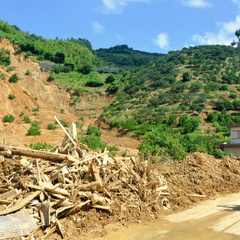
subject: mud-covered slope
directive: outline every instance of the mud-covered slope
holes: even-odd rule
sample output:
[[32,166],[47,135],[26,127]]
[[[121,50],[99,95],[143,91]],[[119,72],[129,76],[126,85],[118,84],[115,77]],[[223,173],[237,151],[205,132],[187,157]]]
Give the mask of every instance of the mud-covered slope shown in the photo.
[[[31,124],[24,123],[23,118],[25,116],[29,117],[31,121],[37,120],[41,122],[41,126],[42,132],[47,131],[46,128],[49,123],[54,123],[54,116],[56,116],[67,121],[75,121],[77,116],[70,114],[71,110],[69,102],[70,96],[66,90],[60,89],[54,81],[48,83],[49,73],[43,73],[38,63],[18,52],[18,47],[13,45],[6,39],[0,40],[0,48],[8,49],[11,54],[11,64],[8,66],[4,66],[0,65],[0,74],[4,74],[4,80],[0,79],[0,113],[1,117],[11,114],[15,119],[13,123],[4,123],[1,119],[0,124],[0,143],[2,138],[7,139],[9,144],[11,137],[15,141],[20,138],[20,142],[25,140],[24,136],[25,136]],[[16,83],[10,83],[9,79],[15,72],[20,80]],[[11,100],[8,98],[10,93],[16,97]],[[36,142],[45,136],[34,137]],[[54,132],[49,135],[59,134],[61,135],[59,131]],[[27,137],[27,142],[32,141],[32,137]],[[9,67],[15,68],[13,71],[7,71]],[[65,114],[61,114],[61,109],[64,109]],[[27,70],[32,74],[26,75]],[[40,109],[36,112],[33,112],[34,109]],[[52,139],[42,139],[47,141]],[[25,115],[20,116],[22,112]]]

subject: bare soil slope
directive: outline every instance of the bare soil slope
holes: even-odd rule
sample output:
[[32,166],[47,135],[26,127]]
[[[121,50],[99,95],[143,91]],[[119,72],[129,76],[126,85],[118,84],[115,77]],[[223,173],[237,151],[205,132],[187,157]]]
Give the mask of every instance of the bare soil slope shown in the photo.
[[[0,143],[4,137],[6,143],[21,146],[29,143],[34,140],[36,142],[41,141],[51,143],[56,143],[57,139],[65,137],[61,129],[53,131],[46,130],[47,125],[50,123],[54,123],[54,116],[56,115],[59,119],[63,119],[69,122],[77,120],[77,117],[70,113],[74,110],[70,108],[69,101],[69,93],[65,90],[59,88],[55,82],[47,82],[50,73],[43,73],[40,68],[39,64],[35,62],[30,58],[26,58],[23,54],[18,54],[18,47],[13,45],[6,38],[0,42],[0,48],[4,48],[10,50],[11,54],[11,65],[6,67],[0,66],[0,73],[4,74],[6,80],[0,80],[0,113],[1,117],[11,114],[15,117],[15,121],[12,123],[4,123],[0,120]],[[24,116],[28,116],[31,121],[37,120],[41,122],[42,135],[33,137],[25,135],[31,124],[24,123],[23,118]],[[10,83],[8,80],[15,72],[20,80],[16,83]],[[8,99],[9,94],[15,95],[15,99],[12,100]],[[13,67],[14,71],[7,72],[8,67]],[[33,109],[39,109],[34,117]],[[64,109],[66,114],[61,114],[60,109]],[[25,75],[26,71],[30,71],[30,75]],[[20,117],[20,116],[23,111],[24,115]]]

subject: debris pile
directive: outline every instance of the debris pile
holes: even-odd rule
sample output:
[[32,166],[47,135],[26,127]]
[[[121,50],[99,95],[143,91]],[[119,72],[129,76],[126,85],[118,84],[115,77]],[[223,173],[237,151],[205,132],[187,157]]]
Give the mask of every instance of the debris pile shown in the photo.
[[0,217],[20,211],[26,213],[39,220],[39,226],[43,231],[42,239],[45,239],[57,230],[62,237],[68,236],[64,228],[63,223],[67,217],[80,211],[87,211],[93,208],[99,211],[103,211],[107,212],[111,215],[113,211],[118,211],[120,215],[124,215],[126,209],[133,208],[140,212],[144,210],[150,214],[154,205],[156,204],[166,209],[170,206],[166,197],[167,184],[165,179],[152,166],[150,161],[139,161],[134,157],[113,157],[106,149],[103,153],[90,150],[76,140],[76,131],[73,123],[70,134],[61,126],[66,132],[67,136],[63,142],[63,146],[57,147],[54,153],[43,151],[32,150],[8,146],[0,145]]

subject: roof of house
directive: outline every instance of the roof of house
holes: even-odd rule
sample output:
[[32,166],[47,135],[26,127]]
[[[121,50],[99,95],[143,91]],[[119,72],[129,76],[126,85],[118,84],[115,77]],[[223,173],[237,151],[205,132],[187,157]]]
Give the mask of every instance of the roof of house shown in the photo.
[[235,124],[231,125],[227,125],[228,128],[239,128],[240,126],[240,124]]
[[240,143],[231,144],[225,143],[221,144],[220,145],[221,148],[228,147],[240,147]]

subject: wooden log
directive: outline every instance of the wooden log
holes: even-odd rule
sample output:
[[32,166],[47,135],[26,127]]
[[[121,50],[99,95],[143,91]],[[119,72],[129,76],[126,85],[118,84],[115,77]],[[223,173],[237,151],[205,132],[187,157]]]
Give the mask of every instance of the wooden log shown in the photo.
[[28,149],[22,148],[13,147],[4,145],[0,145],[0,151],[4,151],[11,150],[11,151],[13,155],[28,156],[26,157],[40,158],[53,161],[66,161],[72,163],[74,163],[78,161],[79,160],[70,155],[62,154],[58,154],[54,153]]
[[12,154],[11,150],[7,150],[5,151],[0,151],[0,155],[7,156],[11,156]]

